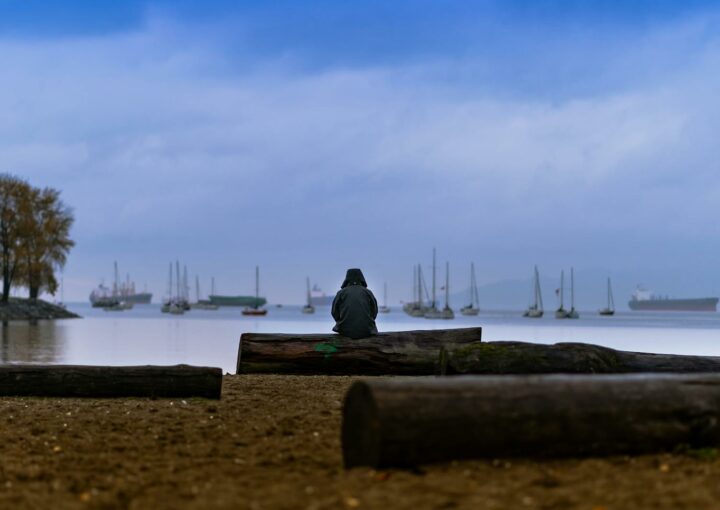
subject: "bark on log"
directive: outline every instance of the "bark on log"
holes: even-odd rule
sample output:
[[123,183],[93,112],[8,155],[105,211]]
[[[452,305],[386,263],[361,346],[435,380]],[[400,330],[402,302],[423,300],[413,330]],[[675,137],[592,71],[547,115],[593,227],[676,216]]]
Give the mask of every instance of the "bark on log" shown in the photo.
[[720,372],[720,357],[656,354],[621,351],[592,344],[576,343],[559,343],[550,345],[521,342],[499,341],[464,346],[448,350],[442,355],[441,373],[446,374],[533,374],[556,373],[599,373],[665,372],[684,373],[691,372]]
[[409,375],[431,375],[439,373],[441,348],[451,350],[460,346],[481,342],[481,328],[455,329],[394,332],[386,332],[367,338],[355,340],[333,334],[273,334],[245,333],[241,335],[236,373],[332,374],[341,375],[373,375],[386,374]]
[[345,397],[342,428],[342,447],[345,466],[398,467],[468,458],[585,456],[663,451],[682,445],[697,447],[720,446],[720,374],[633,374],[624,375],[467,376],[402,380],[359,381],[353,384]]
[[221,394],[222,372],[221,368],[199,367],[185,365],[167,366],[85,366],[63,365],[0,365],[0,396],[90,397],[199,397],[219,399]]

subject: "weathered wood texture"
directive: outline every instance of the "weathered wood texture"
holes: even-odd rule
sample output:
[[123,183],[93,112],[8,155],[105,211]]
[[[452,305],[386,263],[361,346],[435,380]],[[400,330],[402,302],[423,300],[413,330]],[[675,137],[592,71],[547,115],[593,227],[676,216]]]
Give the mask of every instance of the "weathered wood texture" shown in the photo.
[[342,446],[345,466],[402,467],[468,458],[576,456],[665,451],[685,444],[693,447],[720,446],[720,374],[632,374],[623,375],[466,376],[401,380],[360,381],[353,384],[346,395],[343,411]]
[[0,365],[0,396],[92,397],[199,397],[219,399],[221,395],[222,372],[221,368],[199,367],[185,365],[167,366],[85,366],[63,365]]
[[621,351],[591,344],[577,343],[559,343],[550,345],[520,342],[497,341],[450,348],[442,356],[441,372],[447,374],[532,374],[555,373],[620,373],[643,372],[720,372],[720,357],[655,354]]
[[304,334],[300,335],[247,333],[241,335],[236,373],[334,374],[347,375],[376,375],[381,374],[430,375],[439,373],[440,355],[442,347],[450,351],[460,346],[481,342],[481,328],[453,329],[394,332],[385,332],[365,339],[350,339],[339,335],[317,334]]

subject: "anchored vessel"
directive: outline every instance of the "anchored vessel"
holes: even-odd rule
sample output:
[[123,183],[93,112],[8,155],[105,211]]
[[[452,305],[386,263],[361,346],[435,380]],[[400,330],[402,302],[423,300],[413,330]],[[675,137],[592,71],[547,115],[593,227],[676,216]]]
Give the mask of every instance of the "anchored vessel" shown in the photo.
[[719,298],[715,297],[693,298],[677,299],[655,295],[649,290],[638,286],[628,303],[631,310],[638,311],[700,311],[713,312],[717,311],[717,305]]
[[536,265],[534,268],[533,283],[533,294],[531,303],[527,310],[523,313],[523,317],[534,318],[541,318],[543,315],[543,305],[539,279],[539,273]]

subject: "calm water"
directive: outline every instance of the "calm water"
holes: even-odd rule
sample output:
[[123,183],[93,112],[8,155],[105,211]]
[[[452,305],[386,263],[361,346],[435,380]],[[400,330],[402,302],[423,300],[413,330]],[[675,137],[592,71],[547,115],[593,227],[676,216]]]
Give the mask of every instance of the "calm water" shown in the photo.
[[[175,364],[182,363],[221,367],[227,372],[234,373],[240,335],[244,332],[280,332],[295,333],[330,332],[333,322],[327,309],[319,308],[315,315],[302,315],[298,306],[270,308],[267,317],[245,318],[237,308],[224,308],[217,311],[192,311],[180,317],[160,313],[158,305],[136,306],[133,310],[122,312],[105,312],[85,304],[71,305],[70,309],[82,315],[84,319],[41,322],[34,326],[20,321],[0,329],[0,363],[42,363],[110,365]],[[594,312],[581,313],[580,319],[572,321],[559,321],[550,316],[537,320],[521,318],[519,311],[507,312],[493,311],[483,312],[477,317],[459,317],[451,321],[433,321],[408,317],[399,308],[379,317],[378,326],[382,331],[482,326],[484,340],[517,340],[550,343],[565,341],[589,342],[620,349],[653,352],[710,355],[720,355],[720,313],[679,313],[671,314],[631,312],[619,312],[615,317],[600,317]]]

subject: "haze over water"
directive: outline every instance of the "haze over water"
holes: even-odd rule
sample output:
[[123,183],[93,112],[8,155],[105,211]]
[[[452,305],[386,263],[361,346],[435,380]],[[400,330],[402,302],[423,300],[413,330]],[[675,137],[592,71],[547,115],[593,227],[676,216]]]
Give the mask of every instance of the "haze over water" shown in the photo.
[[[251,318],[241,316],[239,308],[222,308],[217,311],[194,310],[180,317],[161,314],[158,305],[136,306],[132,311],[108,312],[92,308],[87,304],[72,304],[68,307],[85,318],[75,320],[43,321],[34,326],[24,322],[12,322],[0,331],[0,363],[35,363],[103,365],[188,364],[221,367],[225,372],[234,373],[240,336],[243,332],[311,333],[330,333],[333,324],[328,308],[318,308],[315,315],[303,315],[298,306],[270,307],[267,317]],[[431,320],[409,317],[397,306],[390,314],[378,316],[378,326],[381,331],[472,327],[483,327],[483,340],[515,340],[545,343],[566,342],[589,342],[618,349],[649,352],[702,355],[720,355],[720,316],[716,313],[683,313],[617,312],[615,317],[599,317],[596,311],[582,311],[579,320],[557,321],[550,312],[543,319],[524,319],[519,311],[483,311],[476,317],[458,316],[452,321]]]

